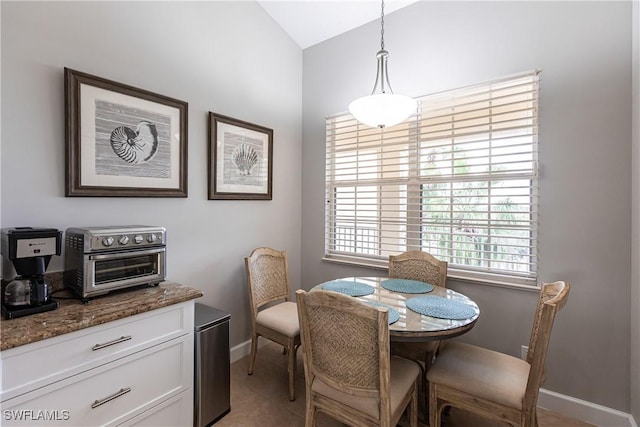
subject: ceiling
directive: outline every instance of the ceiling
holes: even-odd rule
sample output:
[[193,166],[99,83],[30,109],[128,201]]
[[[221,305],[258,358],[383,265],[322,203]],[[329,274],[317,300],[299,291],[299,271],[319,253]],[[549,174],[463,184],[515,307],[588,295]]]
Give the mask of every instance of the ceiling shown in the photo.
[[[331,1],[321,0],[258,0],[258,2],[289,35],[303,49],[380,18],[381,10],[381,2],[374,0],[335,0]],[[418,0],[385,0],[385,15],[415,2]]]

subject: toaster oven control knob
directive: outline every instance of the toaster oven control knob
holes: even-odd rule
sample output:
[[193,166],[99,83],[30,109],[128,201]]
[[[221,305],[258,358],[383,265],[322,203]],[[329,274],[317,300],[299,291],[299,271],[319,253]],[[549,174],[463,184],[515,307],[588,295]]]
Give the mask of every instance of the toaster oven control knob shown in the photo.
[[125,235],[119,237],[118,242],[121,245],[126,245],[129,241],[129,237]]
[[114,238],[110,236],[106,237],[105,236],[102,240],[102,243],[103,245],[108,247],[113,245],[114,241]]
[[133,238],[134,242],[137,244],[139,244],[143,242],[143,240],[144,240],[142,235],[135,235]]
[[157,239],[156,235],[154,234],[149,234],[147,237],[147,241],[150,243],[155,243]]

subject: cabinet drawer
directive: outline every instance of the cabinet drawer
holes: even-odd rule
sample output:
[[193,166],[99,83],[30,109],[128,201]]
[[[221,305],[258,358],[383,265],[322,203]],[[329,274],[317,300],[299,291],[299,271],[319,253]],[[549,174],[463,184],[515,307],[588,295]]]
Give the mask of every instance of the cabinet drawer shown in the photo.
[[194,422],[193,417],[193,393],[189,390],[169,399],[161,404],[148,410],[132,419],[125,422],[120,426],[153,427],[192,427]]
[[126,356],[149,347],[186,334],[193,331],[193,302],[186,302],[126,318],[15,348],[2,352],[2,401],[18,396],[30,390],[44,386],[103,364]]
[[192,333],[126,357],[7,401],[3,403],[3,425],[8,426],[58,425],[77,426],[117,425],[150,409],[178,394],[185,392],[192,393],[192,370],[188,368],[193,361],[193,331]]

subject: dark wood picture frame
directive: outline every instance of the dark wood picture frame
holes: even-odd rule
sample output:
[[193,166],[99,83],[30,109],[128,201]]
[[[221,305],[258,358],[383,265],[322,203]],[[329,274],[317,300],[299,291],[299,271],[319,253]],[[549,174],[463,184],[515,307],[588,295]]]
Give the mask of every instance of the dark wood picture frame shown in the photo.
[[208,200],[272,200],[273,144],[273,130],[265,127],[214,113],[209,112],[208,176]]
[[188,103],[71,69],[64,68],[65,94],[65,108],[66,162],[65,197],[87,196],[92,197],[187,197],[187,186]]

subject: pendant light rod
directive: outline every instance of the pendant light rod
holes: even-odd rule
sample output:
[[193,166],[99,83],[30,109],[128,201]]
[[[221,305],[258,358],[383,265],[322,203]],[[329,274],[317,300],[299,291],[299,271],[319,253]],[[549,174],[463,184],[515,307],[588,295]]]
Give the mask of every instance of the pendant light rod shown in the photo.
[[384,7],[385,5],[384,0],[382,0],[381,5],[381,51],[384,51]]
[[[385,84],[388,89],[389,93],[393,93],[388,77],[387,61],[389,54],[384,48],[384,7],[385,5],[384,0],[381,1],[381,16],[380,20],[381,24],[381,32],[380,30],[381,40],[380,44],[381,48],[376,54],[377,62],[377,69],[375,82],[372,91],[372,95],[376,93],[386,93]],[[378,85],[380,86],[378,91]]]

